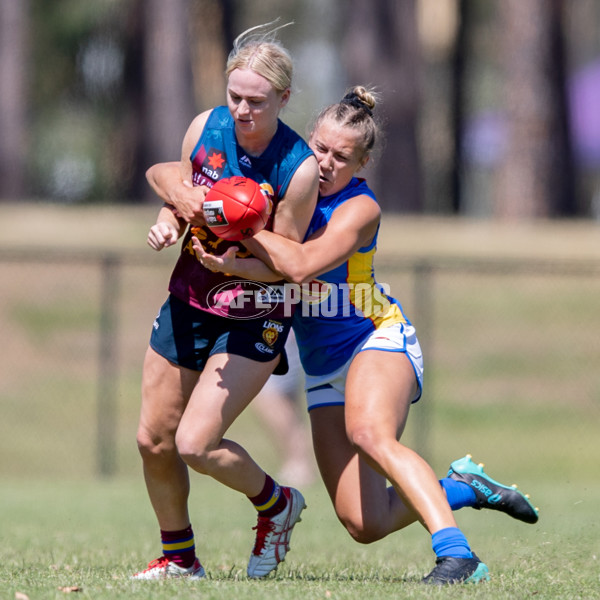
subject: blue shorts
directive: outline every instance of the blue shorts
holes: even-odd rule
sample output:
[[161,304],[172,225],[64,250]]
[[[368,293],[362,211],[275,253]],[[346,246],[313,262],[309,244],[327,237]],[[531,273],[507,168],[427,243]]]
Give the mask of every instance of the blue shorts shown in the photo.
[[218,316],[191,306],[171,294],[161,308],[154,322],[149,344],[154,351],[176,365],[196,371],[202,371],[209,357],[220,352],[242,356],[260,362],[269,362],[281,354],[282,358],[275,369],[275,373],[280,374],[287,372],[287,360],[283,349],[291,327],[291,317],[277,321],[265,318],[237,320]]

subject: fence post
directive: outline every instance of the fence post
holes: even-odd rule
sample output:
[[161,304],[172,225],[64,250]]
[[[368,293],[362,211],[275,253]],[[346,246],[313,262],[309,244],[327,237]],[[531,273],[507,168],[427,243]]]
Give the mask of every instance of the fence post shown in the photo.
[[119,305],[120,285],[120,260],[115,254],[105,254],[101,260],[100,318],[99,323],[99,371],[97,406],[97,465],[98,475],[106,477],[114,475],[116,468],[116,435],[117,419],[116,403],[118,375],[118,326],[117,309]]
[[423,352],[425,368],[424,398],[416,405],[416,409],[411,412],[415,420],[416,430],[415,450],[429,463],[432,459],[431,435],[433,408],[433,397],[431,384],[427,382],[427,373],[431,371],[431,364],[427,357],[432,354],[433,330],[432,277],[433,266],[427,258],[415,260],[412,268],[414,287],[414,316],[412,320],[417,328],[417,333]]

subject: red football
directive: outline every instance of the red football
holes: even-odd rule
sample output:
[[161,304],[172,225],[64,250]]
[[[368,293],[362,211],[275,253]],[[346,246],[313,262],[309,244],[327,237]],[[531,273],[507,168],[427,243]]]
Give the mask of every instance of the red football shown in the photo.
[[271,201],[268,196],[255,181],[249,178],[238,176],[234,176],[218,180],[206,195],[203,205],[203,211],[207,226],[219,237],[228,240],[237,241],[250,237],[261,230],[266,226],[271,210]]

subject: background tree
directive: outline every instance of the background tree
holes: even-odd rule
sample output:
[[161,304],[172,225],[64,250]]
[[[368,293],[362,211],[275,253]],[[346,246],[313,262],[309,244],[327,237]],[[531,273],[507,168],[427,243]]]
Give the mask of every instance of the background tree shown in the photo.
[[200,0],[191,6],[189,12],[190,34],[194,97],[197,110],[202,111],[215,106],[225,103],[225,80],[224,71],[227,57],[238,31],[234,31],[234,22],[235,13],[233,0]]
[[565,54],[562,28],[563,0],[504,0],[499,3],[500,28],[503,33],[503,52],[505,71],[506,149],[497,173],[495,203],[495,214],[503,218],[530,218],[569,215],[574,211],[574,192],[571,147],[569,134],[565,82]]
[[[236,0],[97,0],[88,3],[77,0],[0,0],[0,198],[28,197],[70,203],[139,201],[151,198],[143,173],[153,161],[177,159],[183,133],[194,114],[224,101],[223,66],[233,38],[246,28],[281,17],[281,23],[296,22],[280,34],[295,60],[295,92],[282,118],[300,133],[321,106],[336,101],[344,88],[358,83],[371,84],[380,90],[387,146],[366,171],[385,211],[525,218],[566,215],[587,216],[600,214],[599,171],[600,135],[594,127],[594,84],[594,68],[600,61],[597,27],[600,5],[597,0],[567,3],[562,0],[371,0],[262,0],[258,4]],[[577,99],[570,108],[581,106],[570,124],[565,86]],[[569,132],[575,132],[573,153]]]
[[28,61],[29,5],[27,0],[0,1],[0,91],[0,173],[0,200],[12,200],[24,198],[25,190],[25,167],[27,158],[26,119],[27,110],[29,65]]
[[166,160],[178,160],[181,155],[181,142],[187,128],[196,112],[193,97],[193,86],[190,53],[191,42],[188,0],[145,0],[142,13],[144,17],[144,103],[142,107],[144,111],[144,127],[143,132],[146,150],[141,157],[147,165]]
[[466,79],[468,52],[468,38],[473,24],[472,15],[472,3],[467,0],[458,0],[458,23],[451,62],[451,92],[450,96],[452,117],[452,130],[453,148],[451,166],[451,201],[452,213],[460,214],[462,203],[462,183],[464,174],[463,149],[462,137],[465,126],[465,116],[468,111],[468,97]]
[[360,0],[350,0],[344,14],[347,21],[344,31],[343,50],[341,57],[346,68],[349,85],[364,84],[374,84],[382,94],[383,102],[377,111],[385,117],[385,149],[368,170],[370,180],[377,192],[380,204],[385,210],[397,212],[420,212],[423,206],[422,187],[422,173],[417,138],[417,130],[420,95],[419,76],[419,45],[418,41],[415,0],[374,0],[367,2]]

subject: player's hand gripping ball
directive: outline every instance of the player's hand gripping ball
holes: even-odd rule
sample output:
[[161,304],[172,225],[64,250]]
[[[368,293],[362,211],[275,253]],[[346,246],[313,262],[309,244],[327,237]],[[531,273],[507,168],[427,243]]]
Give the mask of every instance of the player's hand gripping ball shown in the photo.
[[238,176],[234,176],[218,180],[207,193],[203,205],[203,212],[207,226],[220,238],[233,241],[238,241],[250,237],[263,229],[266,225],[272,209],[272,203],[268,196],[255,181],[249,178]]

